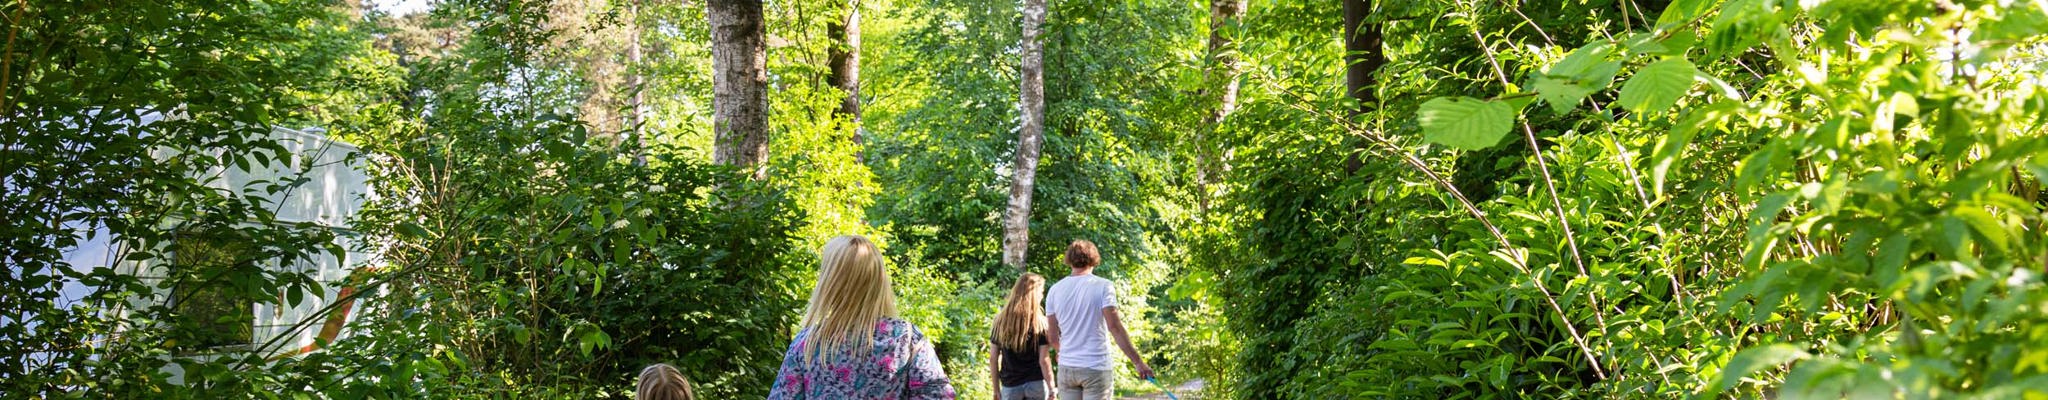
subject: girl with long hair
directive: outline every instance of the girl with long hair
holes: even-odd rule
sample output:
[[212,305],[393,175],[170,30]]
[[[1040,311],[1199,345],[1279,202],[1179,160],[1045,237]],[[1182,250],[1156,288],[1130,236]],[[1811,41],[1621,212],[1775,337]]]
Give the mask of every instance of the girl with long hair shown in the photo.
[[791,342],[768,398],[772,400],[882,398],[911,399],[951,399],[956,396],[929,339],[913,325],[899,317],[883,255],[870,239],[855,235],[832,238],[820,251],[821,267],[797,335]]
[[1042,308],[1044,277],[1027,272],[1019,278],[1005,299],[1005,305],[992,323],[990,359],[991,381],[999,400],[1043,400],[1048,398],[1048,384],[1054,380],[1048,354],[1051,344],[1047,337],[1048,325]]

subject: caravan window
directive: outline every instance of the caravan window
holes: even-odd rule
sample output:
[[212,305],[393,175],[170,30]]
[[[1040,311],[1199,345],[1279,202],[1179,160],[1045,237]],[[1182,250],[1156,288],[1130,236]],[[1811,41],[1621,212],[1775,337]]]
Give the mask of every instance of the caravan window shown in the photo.
[[251,302],[244,296],[237,296],[234,282],[239,274],[262,274],[255,260],[247,259],[249,245],[226,237],[196,232],[182,232],[174,238],[171,248],[174,265],[183,270],[170,294],[172,308],[191,323],[180,327],[183,334],[178,347],[195,350],[248,345],[252,340],[254,315]]

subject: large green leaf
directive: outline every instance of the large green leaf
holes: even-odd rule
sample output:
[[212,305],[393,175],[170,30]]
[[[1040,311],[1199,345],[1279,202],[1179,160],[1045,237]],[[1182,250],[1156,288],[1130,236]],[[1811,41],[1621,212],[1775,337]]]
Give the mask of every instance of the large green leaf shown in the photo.
[[1568,112],[1590,94],[1605,88],[1610,84],[1620,67],[1619,61],[1612,60],[1618,49],[1611,41],[1594,41],[1571,52],[1545,70],[1543,74],[1535,79],[1532,86],[1537,96],[1548,104],[1555,113],[1562,114]]
[[1474,99],[1467,97],[1435,98],[1422,104],[1418,112],[1425,139],[1433,142],[1469,150],[1483,149],[1497,144],[1511,129],[1515,114],[1515,110],[1503,102]]
[[1639,114],[1652,114],[1664,111],[1670,107],[1692,87],[1697,70],[1692,63],[1682,58],[1670,58],[1650,64],[1642,68],[1624,84],[1619,94],[1618,101],[1622,107]]
[[1549,77],[1540,77],[1535,80],[1532,89],[1536,91],[1537,97],[1543,100],[1557,114],[1567,113],[1583,100],[1587,96],[1596,91],[1595,89],[1574,80]]

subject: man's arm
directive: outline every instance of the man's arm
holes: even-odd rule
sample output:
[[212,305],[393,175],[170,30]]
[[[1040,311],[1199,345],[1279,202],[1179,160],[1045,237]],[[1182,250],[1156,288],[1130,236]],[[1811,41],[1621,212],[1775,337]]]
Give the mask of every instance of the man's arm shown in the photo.
[[1154,373],[1145,362],[1129,339],[1128,334],[1122,323],[1117,309],[1113,307],[1107,307],[1102,309],[1104,321],[1110,333],[1126,357],[1133,363],[1142,379],[1151,379]]
[[1047,332],[1052,349],[1056,351],[1058,350],[1061,342],[1061,329],[1058,323],[1058,319],[1049,314],[1047,317],[1049,328]]

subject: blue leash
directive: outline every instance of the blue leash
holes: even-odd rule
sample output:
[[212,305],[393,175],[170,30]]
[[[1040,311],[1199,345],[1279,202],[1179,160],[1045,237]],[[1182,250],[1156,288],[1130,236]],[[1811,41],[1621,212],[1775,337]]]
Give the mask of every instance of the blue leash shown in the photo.
[[1156,378],[1147,378],[1146,380],[1161,390],[1172,400],[1178,400],[1178,398],[1171,390],[1159,383]]

